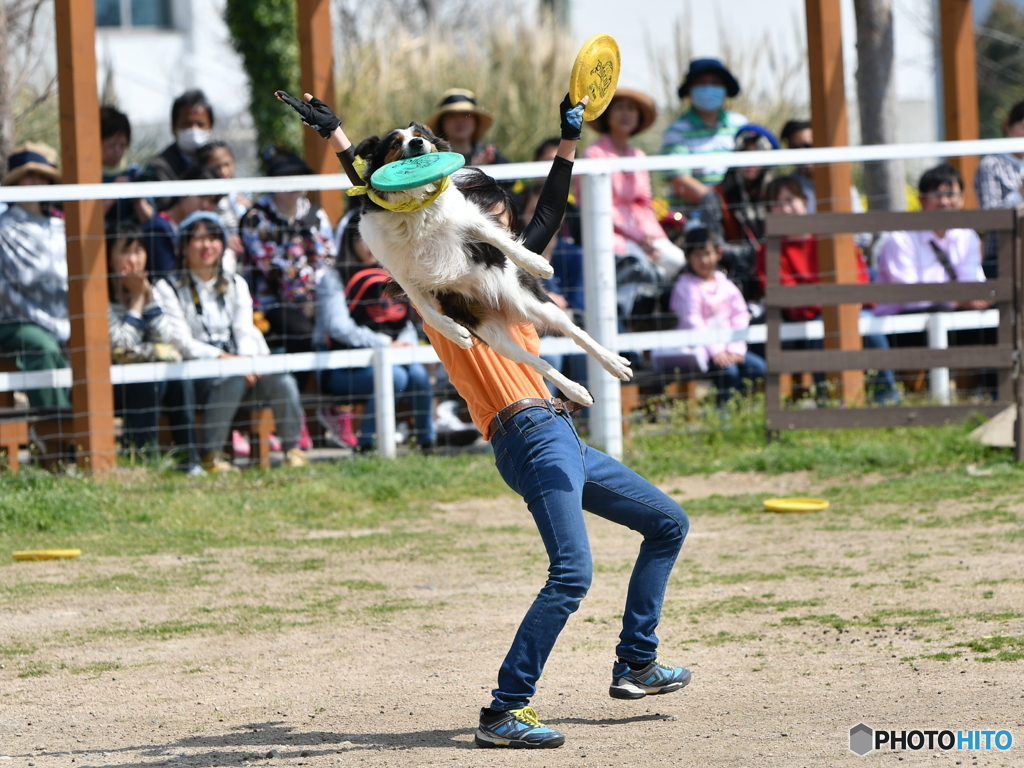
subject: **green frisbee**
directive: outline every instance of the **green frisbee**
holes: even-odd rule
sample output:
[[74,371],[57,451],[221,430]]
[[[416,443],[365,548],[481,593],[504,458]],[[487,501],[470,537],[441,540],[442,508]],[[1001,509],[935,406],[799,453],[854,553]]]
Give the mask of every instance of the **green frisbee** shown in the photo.
[[373,173],[371,179],[372,186],[382,191],[389,192],[403,191],[425,185],[448,176],[466,164],[462,154],[453,152],[432,152],[426,154],[389,163]]

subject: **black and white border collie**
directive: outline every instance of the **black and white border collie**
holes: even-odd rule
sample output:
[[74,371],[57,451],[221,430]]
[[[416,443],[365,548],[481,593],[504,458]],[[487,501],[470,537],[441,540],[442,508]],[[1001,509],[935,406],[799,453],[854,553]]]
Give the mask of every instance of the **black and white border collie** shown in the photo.
[[[627,360],[599,345],[550,300],[537,277],[549,278],[554,271],[544,257],[529,250],[459,191],[455,172],[448,187],[432,203],[415,212],[394,212],[365,199],[359,232],[374,255],[389,272],[429,324],[461,348],[471,348],[475,337],[509,360],[530,365],[574,402],[590,406],[594,400],[586,389],[516,343],[509,333],[508,327],[530,321],[540,329],[553,329],[571,338],[615,377],[626,381],[633,375]],[[434,136],[428,127],[414,122],[381,138],[373,136],[363,141],[354,152],[367,163],[365,174],[368,186],[373,172],[390,162],[438,151],[451,151],[447,142]],[[384,192],[371,187],[376,195],[390,203],[426,199],[437,191],[440,181],[400,192]]]

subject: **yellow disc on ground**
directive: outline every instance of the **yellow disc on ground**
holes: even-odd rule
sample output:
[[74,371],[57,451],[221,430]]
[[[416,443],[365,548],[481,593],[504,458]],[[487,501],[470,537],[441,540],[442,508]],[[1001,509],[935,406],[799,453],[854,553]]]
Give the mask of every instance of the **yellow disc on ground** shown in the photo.
[[815,498],[776,498],[763,501],[765,510],[775,512],[812,512],[821,511],[829,507],[829,503],[827,500]]
[[576,58],[571,72],[569,90],[571,102],[576,105],[585,95],[590,97],[584,111],[584,119],[589,122],[594,120],[605,111],[615,94],[621,68],[619,47],[615,39],[609,35],[601,33],[592,37],[584,44]]
[[81,555],[81,549],[49,549],[45,550],[40,550],[18,551],[12,553],[13,559],[20,560],[47,560],[73,558]]

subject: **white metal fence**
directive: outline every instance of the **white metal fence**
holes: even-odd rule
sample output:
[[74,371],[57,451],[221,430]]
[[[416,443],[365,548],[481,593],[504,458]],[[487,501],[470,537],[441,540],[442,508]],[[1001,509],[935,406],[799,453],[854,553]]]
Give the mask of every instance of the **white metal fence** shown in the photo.
[[[738,339],[756,343],[765,341],[765,327],[756,325],[744,330],[670,331],[618,334],[613,243],[611,174],[615,171],[645,170],[650,171],[739,166],[737,154],[716,155],[680,155],[608,160],[577,160],[574,173],[581,181],[585,270],[586,325],[589,333],[607,349],[639,351]],[[260,357],[111,366],[111,383],[205,378],[252,373],[316,371],[374,365],[378,446],[383,455],[394,456],[395,412],[390,365],[438,362],[430,346],[275,355]],[[346,176],[328,175],[177,182],[0,187],[0,202],[167,197],[188,194],[211,195],[232,192],[310,191],[350,187]],[[742,166],[780,166],[928,157],[949,157],[1024,151],[1024,139],[988,140],[742,153]],[[923,314],[861,319],[861,333],[900,333],[928,331],[930,347],[945,348],[948,330],[996,327],[999,313],[993,311]],[[622,456],[622,426],[619,382],[588,357],[588,385],[596,401],[590,416],[591,439],[614,457]],[[71,368],[29,373],[0,373],[0,392],[47,387],[66,387],[72,384]],[[550,166],[544,162],[488,166],[488,172],[497,179],[537,178],[546,175]],[[825,330],[821,321],[783,325],[783,340],[822,338]],[[941,403],[948,398],[949,370],[936,368],[930,375],[931,395]],[[580,351],[569,339],[544,338],[541,353],[570,353]]]

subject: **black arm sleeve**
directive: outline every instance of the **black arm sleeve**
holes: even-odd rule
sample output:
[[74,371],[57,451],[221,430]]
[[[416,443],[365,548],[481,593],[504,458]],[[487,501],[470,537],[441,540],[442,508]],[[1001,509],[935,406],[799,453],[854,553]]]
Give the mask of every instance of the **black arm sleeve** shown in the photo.
[[360,178],[354,167],[353,162],[355,155],[355,151],[354,146],[350,146],[345,150],[336,154],[349,179],[355,187],[363,185],[366,182]]
[[542,252],[560,227],[565,211],[570,189],[573,165],[572,161],[556,156],[537,203],[533,217],[525,229],[523,235],[523,243],[525,247],[536,253]]

